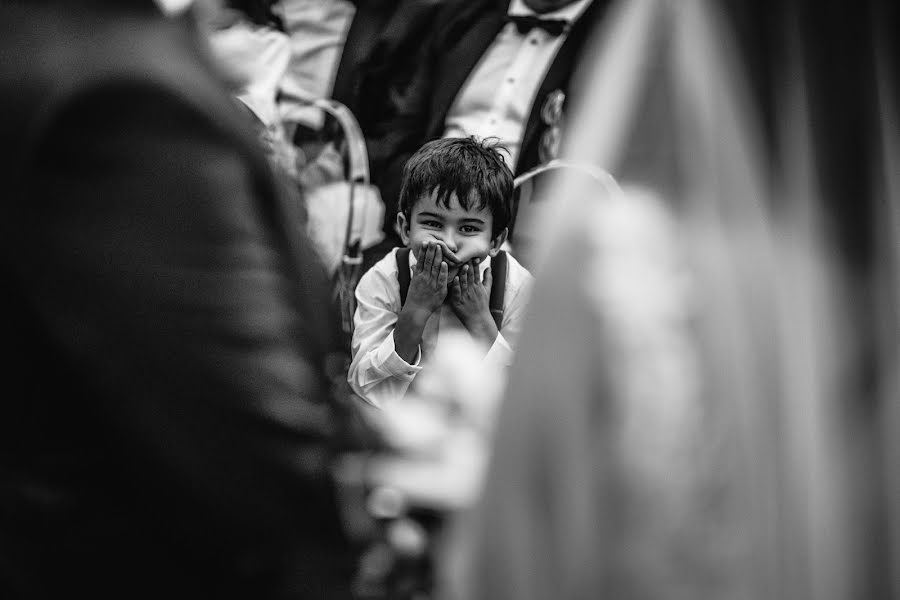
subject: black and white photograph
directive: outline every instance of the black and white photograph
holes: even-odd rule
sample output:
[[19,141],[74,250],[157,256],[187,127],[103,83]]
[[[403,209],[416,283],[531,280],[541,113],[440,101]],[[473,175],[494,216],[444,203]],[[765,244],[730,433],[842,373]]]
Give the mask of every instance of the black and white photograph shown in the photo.
[[4,351],[0,404],[0,600],[900,600],[900,4],[894,0],[166,0],[0,0],[0,110]]

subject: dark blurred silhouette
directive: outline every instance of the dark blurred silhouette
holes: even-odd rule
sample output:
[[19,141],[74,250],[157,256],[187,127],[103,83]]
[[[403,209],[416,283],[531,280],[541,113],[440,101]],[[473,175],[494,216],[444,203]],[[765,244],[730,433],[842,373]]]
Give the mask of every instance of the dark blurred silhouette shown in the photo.
[[484,496],[447,549],[446,596],[456,598],[706,598],[819,600],[890,599],[900,595],[900,515],[897,436],[900,359],[900,186],[900,106],[896,3],[727,2],[622,0],[614,3],[592,62],[581,71],[590,89],[576,109],[576,135],[568,149],[576,160],[609,170],[621,183],[621,196],[579,176],[558,176],[537,222],[543,235],[532,304],[502,407]]
[[1,169],[6,190],[1,230],[8,357],[3,361],[4,396],[0,421],[0,595],[4,598],[347,598],[353,563],[329,472],[341,425],[330,399],[325,364],[338,344],[337,324],[324,271],[307,241],[298,234],[299,200],[276,178],[249,124],[215,74],[190,14],[166,20],[152,2],[48,1],[0,4],[0,128],[7,152]]

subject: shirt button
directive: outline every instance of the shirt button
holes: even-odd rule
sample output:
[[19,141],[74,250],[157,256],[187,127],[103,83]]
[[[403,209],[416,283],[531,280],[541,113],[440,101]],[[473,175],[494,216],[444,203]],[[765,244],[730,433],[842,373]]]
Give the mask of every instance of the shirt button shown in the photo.
[[515,82],[515,78],[513,77],[509,77],[505,80],[508,81],[506,82],[511,84]]
[[536,45],[538,44],[538,40],[534,38],[533,37],[530,41],[531,45]]

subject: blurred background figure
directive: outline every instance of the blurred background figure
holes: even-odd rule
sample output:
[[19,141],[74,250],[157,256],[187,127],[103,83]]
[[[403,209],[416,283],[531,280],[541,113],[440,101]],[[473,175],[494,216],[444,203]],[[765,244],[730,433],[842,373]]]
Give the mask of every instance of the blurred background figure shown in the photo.
[[565,152],[577,162],[607,170],[620,182],[621,193],[577,168],[559,169],[528,228],[541,245],[536,261],[537,285],[501,412],[483,496],[445,551],[443,590],[447,598],[680,598],[889,599],[900,595],[899,371],[900,229],[897,8],[873,1],[848,8],[837,3],[620,0],[614,3],[581,74],[589,91],[574,106],[574,131]]
[[261,139],[274,163],[295,181],[306,162],[300,162],[296,148],[290,140],[278,107],[278,101],[290,58],[290,40],[283,30],[284,26],[268,1],[228,0],[210,12],[207,24],[209,38],[214,54],[233,81],[236,97],[254,118]]
[[56,598],[73,595],[108,598],[347,598],[355,564],[330,473],[343,422],[329,394],[326,365],[339,343],[325,271],[304,236],[297,233],[299,201],[268,161],[245,112],[238,110],[198,35],[199,15],[174,11],[168,20],[151,1],[5,1],[0,8],[0,89],[2,138],[16,151],[2,165],[7,191],[2,227],[8,343],[15,350],[2,367],[6,384],[0,429],[0,594],[4,598]]
[[[225,64],[238,73],[238,81],[249,82],[239,98],[259,114],[258,107],[264,105],[263,132],[277,162],[286,164],[292,177],[303,190],[308,223],[306,228],[331,275],[351,282],[340,282],[337,287],[352,288],[358,275],[347,276],[347,261],[356,265],[358,253],[383,241],[384,207],[378,187],[370,183],[370,164],[382,163],[382,149],[393,147],[394,130],[383,126],[392,109],[388,84],[410,79],[406,72],[416,65],[411,60],[441,2],[436,0],[230,0],[212,29],[213,46]],[[234,13],[242,17],[234,22]]]
[[[367,247],[380,242],[383,208],[377,188],[369,183],[369,149],[357,114],[348,104],[358,111],[359,68],[386,19],[396,7],[395,3],[370,3],[357,14],[353,3],[336,0],[307,2],[283,2],[275,0],[230,0],[213,6],[206,24],[214,54],[234,81],[236,98],[254,114],[262,139],[277,167],[286,171],[294,185],[302,189],[306,236],[310,236],[330,275],[340,280],[342,263],[352,248]],[[345,46],[354,59],[340,60]],[[332,79],[336,77],[338,85],[332,95]],[[338,281],[337,288],[353,286]]]
[[347,107],[359,122],[370,146],[369,152],[374,158],[378,153],[378,144],[373,140],[381,135],[375,124],[385,118],[380,112],[386,108],[386,80],[393,78],[406,78],[396,70],[401,65],[409,69],[409,57],[415,54],[442,0],[279,0],[273,3],[282,16],[291,47],[289,65],[281,87],[279,102],[283,118],[289,124],[294,142],[307,156],[307,160],[319,162],[323,171],[318,174],[325,179],[337,179],[342,171],[329,164],[340,154],[330,142],[331,135],[327,114],[313,104],[318,99],[332,99]]

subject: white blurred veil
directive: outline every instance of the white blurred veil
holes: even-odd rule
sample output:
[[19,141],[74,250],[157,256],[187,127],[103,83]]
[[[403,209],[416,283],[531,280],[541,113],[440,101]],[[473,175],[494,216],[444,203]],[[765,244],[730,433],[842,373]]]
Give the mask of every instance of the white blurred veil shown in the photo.
[[[898,178],[900,159],[896,88],[883,63],[878,92],[881,128],[872,171],[877,255],[872,267],[879,294],[876,356],[867,357],[865,334],[857,329],[860,283],[839,255],[822,213],[815,142],[801,48],[788,48],[781,70],[775,124],[782,163],[774,168],[731,31],[713,0],[622,0],[613,4],[581,71],[584,92],[577,98],[566,158],[608,170],[625,190],[623,198],[612,197],[593,180],[562,169],[522,223],[541,244],[534,259],[538,282],[502,409],[484,496],[448,546],[444,588],[448,598],[719,598],[849,599],[898,595],[898,569],[872,578],[871,558],[886,566],[897,565],[900,431],[897,299],[900,229]],[[852,375],[853,365],[872,360],[872,385],[861,385]],[[878,414],[866,421],[847,406],[873,405]],[[873,543],[872,523],[888,527]]]

